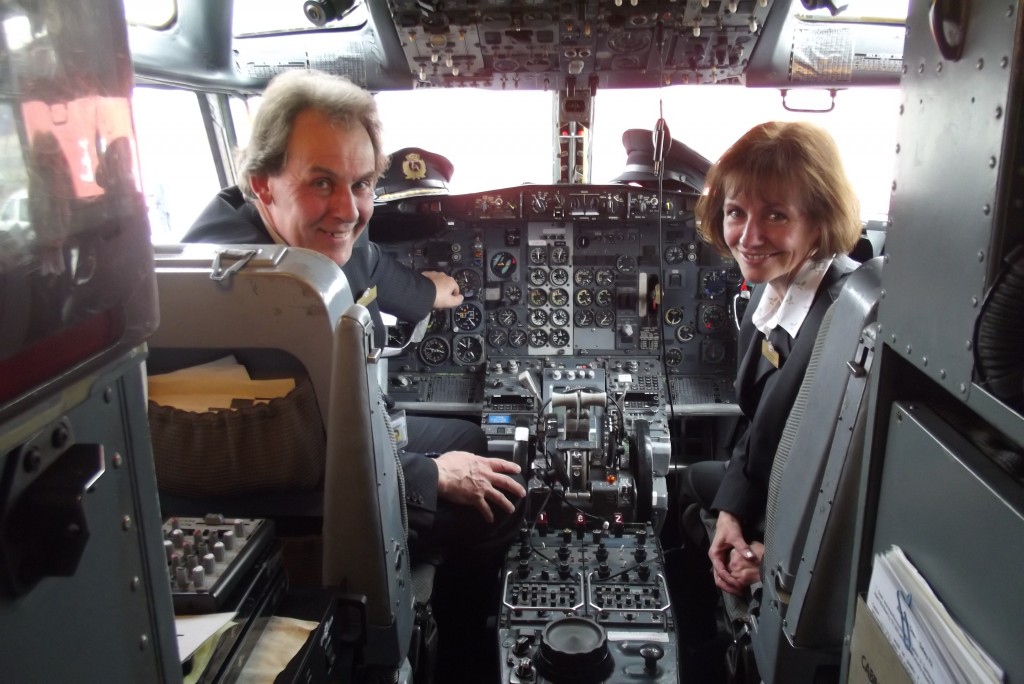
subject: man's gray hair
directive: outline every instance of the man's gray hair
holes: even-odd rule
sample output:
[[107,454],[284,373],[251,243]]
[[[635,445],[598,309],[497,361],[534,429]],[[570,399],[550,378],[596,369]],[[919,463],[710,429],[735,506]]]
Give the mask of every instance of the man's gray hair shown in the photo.
[[348,127],[362,125],[369,135],[376,159],[376,170],[378,178],[387,167],[388,158],[382,149],[382,126],[375,101],[370,93],[343,77],[312,70],[304,71],[286,71],[275,77],[266,88],[253,123],[250,140],[239,156],[239,186],[246,198],[255,199],[251,186],[252,177],[262,175],[275,175],[282,170],[286,162],[287,145],[296,117],[305,110],[314,110],[326,116],[331,122],[343,124]]

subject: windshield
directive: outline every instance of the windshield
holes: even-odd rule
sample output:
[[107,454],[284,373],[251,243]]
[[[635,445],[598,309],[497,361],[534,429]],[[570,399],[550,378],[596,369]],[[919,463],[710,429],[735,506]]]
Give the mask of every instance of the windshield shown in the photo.
[[[896,131],[900,93],[896,88],[864,88],[837,92],[835,109],[826,113],[806,113],[786,111],[779,91],[716,85],[705,87],[681,86],[655,90],[599,91],[596,97],[592,149],[592,182],[604,183],[619,175],[625,166],[626,152],[622,142],[622,132],[632,128],[653,130],[661,111],[673,139],[689,146],[713,162],[739,137],[756,124],[771,120],[790,121],[805,120],[827,128],[838,145],[848,174],[859,196],[863,218],[887,215],[891,185],[891,172],[895,159]],[[804,102],[813,95],[817,106],[826,108],[831,101],[825,91],[790,93],[790,98]]]

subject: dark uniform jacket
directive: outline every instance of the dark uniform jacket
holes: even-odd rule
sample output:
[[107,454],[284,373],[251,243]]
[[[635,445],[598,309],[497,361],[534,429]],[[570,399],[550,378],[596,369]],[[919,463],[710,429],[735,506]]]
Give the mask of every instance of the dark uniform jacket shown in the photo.
[[[383,346],[386,338],[380,315],[381,309],[407,321],[419,321],[431,312],[437,290],[429,279],[403,266],[368,240],[365,229],[353,249],[352,256],[342,269],[348,280],[353,296],[357,299],[368,287],[377,286],[377,298],[367,306],[374,321],[376,344]],[[246,201],[238,187],[234,186],[220,192],[199,216],[182,241],[222,244],[266,244],[274,242],[256,207]],[[437,506],[437,468],[432,459],[420,453],[399,451],[406,485],[406,498],[412,531],[430,529]]]
[[791,339],[784,329],[777,328],[771,332],[772,342],[780,356],[779,369],[775,368],[762,353],[762,342],[766,337],[753,325],[752,316],[766,287],[762,285],[755,288],[740,328],[738,343],[738,371],[735,383],[737,402],[749,424],[733,450],[733,454],[712,505],[715,511],[724,510],[737,516],[747,528],[756,524],[765,513],[768,484],[777,448],[789,414],[803,380],[820,325],[826,311],[838,296],[846,277],[857,267],[857,263],[845,256],[837,256],[820,282],[811,307],[795,339]]

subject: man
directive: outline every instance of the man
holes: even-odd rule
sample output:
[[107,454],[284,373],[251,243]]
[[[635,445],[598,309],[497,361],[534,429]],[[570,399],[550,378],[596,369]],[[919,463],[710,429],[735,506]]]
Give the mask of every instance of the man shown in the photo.
[[[439,273],[416,274],[381,252],[364,234],[374,209],[374,186],[388,164],[381,146],[381,126],[373,96],[345,79],[316,72],[294,71],[277,76],[267,88],[253,124],[251,139],[241,155],[239,186],[222,191],[202,213],[183,241],[226,243],[279,243],[316,250],[343,268],[355,297],[363,296],[374,319],[377,344],[385,340],[379,312],[383,309],[405,320],[420,320],[434,307],[452,307],[463,300],[452,277]],[[410,418],[408,449],[400,453],[405,480],[412,554],[420,556],[469,548],[498,550],[508,542],[518,527],[517,507],[512,501],[526,496],[516,463],[474,455],[487,449],[482,430],[466,421]]]

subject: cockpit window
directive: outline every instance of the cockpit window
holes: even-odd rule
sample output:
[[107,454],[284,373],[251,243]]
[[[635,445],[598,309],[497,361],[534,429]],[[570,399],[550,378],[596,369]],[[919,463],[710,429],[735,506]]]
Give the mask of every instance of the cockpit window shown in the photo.
[[[856,23],[891,22],[903,23],[907,17],[909,6],[909,0],[846,0],[835,4],[841,6],[846,6],[835,18],[840,21]],[[794,2],[795,13],[798,18],[811,21],[828,19],[832,16],[827,9],[808,11],[804,9],[802,4]]]
[[[881,173],[880,169],[892,169],[895,161],[896,131],[900,93],[896,88],[858,88],[837,91],[834,110],[826,113],[802,113],[785,110],[779,90],[746,88],[742,86],[716,85],[712,86],[676,86],[658,90],[600,91],[596,94],[592,146],[592,183],[605,183],[623,172],[627,156],[622,140],[622,133],[629,129],[653,129],[662,111],[673,139],[689,146],[711,161],[715,161],[730,145],[755,124],[770,120],[790,121],[806,120],[826,128],[838,144],[848,174],[860,198],[862,217],[869,218],[887,215],[892,181],[890,173]],[[817,96],[816,108],[827,108],[829,94],[822,89],[788,95],[805,98]]]
[[[233,18],[233,32],[235,36],[256,36],[276,33],[314,30],[318,28],[304,12],[304,5],[319,4],[276,0],[238,0],[234,3]],[[334,5],[354,4],[352,10],[336,21],[329,21],[329,28],[334,29],[357,28],[365,24],[368,17],[367,10],[363,2],[355,3],[334,3]]]
[[405,147],[418,147],[443,155],[454,164],[454,173],[448,188],[453,194],[471,192],[530,183],[551,183],[554,177],[552,120],[555,103],[553,93],[541,91],[498,91],[474,89],[420,89],[413,91],[380,92],[376,97],[384,125],[384,148],[389,153]]
[[124,0],[126,20],[128,24],[142,26],[154,29],[164,29],[173,24],[177,16],[177,7],[176,0]]

